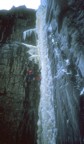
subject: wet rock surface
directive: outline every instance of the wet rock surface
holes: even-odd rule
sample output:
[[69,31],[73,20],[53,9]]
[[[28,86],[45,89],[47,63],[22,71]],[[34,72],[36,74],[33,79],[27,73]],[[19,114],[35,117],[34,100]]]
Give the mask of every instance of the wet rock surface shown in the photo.
[[[49,0],[47,3],[46,0],[41,0],[42,6],[38,9],[37,14],[38,41],[38,46],[40,50],[41,56],[41,73],[42,77],[41,86],[41,95],[39,111],[38,130],[38,143],[43,144],[57,144],[79,144],[84,143],[84,112],[83,108],[84,102],[84,52],[84,39],[84,2],[83,0],[77,1],[79,0],[69,0],[71,1],[63,0]],[[40,18],[41,17],[42,17],[43,15],[42,22]],[[44,21],[44,17],[46,17],[45,19]]]
[[[68,1],[65,6],[65,1],[58,1],[53,1],[51,6],[49,2],[48,5],[47,11],[52,12],[50,14],[47,12],[48,16],[47,17],[47,22],[48,26],[47,30],[48,42],[49,52],[48,50],[50,60],[51,62],[51,66],[53,79],[54,91],[54,102],[55,108],[56,122],[56,126],[58,130],[57,135],[57,142],[58,144],[65,143],[70,143],[79,144],[81,138],[80,133],[80,124],[81,122],[83,127],[83,120],[79,119],[80,118],[79,114],[82,106],[80,105],[79,107],[80,99],[80,93],[84,86],[84,75],[83,77],[84,72],[83,71],[84,59],[83,54],[84,56],[83,47],[84,43],[83,38],[84,34],[84,2],[82,1],[72,1],[69,5]],[[82,116],[84,112],[82,109]],[[83,142],[82,138],[81,142]],[[50,30],[51,27],[51,32]]]
[[[35,26],[35,11],[30,9],[26,9],[26,7],[24,6],[20,6],[22,7],[16,8],[13,7],[10,11],[0,11],[0,143],[3,144],[23,144],[27,143],[34,144],[36,143],[36,131],[37,127],[36,125],[38,116],[38,112],[39,94],[39,82],[37,81],[33,81],[26,89],[25,87],[25,83],[24,79],[26,75],[26,70],[28,69],[32,69],[36,77],[37,75],[38,77],[38,66],[32,62],[29,61],[29,54],[27,53],[28,49],[28,48],[21,44],[24,42],[23,36],[23,32],[28,29],[36,27]],[[25,40],[26,44],[27,42],[29,43],[36,44],[35,36],[32,35],[30,38]]]

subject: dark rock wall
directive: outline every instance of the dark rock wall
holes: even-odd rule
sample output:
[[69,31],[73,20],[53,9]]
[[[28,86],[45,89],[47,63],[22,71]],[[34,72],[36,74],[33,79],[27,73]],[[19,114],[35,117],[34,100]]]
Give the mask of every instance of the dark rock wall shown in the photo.
[[[80,100],[82,96],[80,96],[84,86],[84,52],[83,48],[84,44],[83,38],[84,40],[84,2],[83,0],[77,1],[79,0],[73,1],[69,1],[63,0],[65,1],[59,0],[52,0],[54,1],[49,0],[47,4],[47,11],[46,20],[47,30],[48,46],[49,50],[48,53],[51,64],[52,73],[54,89],[54,102],[55,108],[56,126],[58,130],[57,132],[57,136],[56,140],[58,144],[65,143],[72,144],[79,144],[81,138],[83,142],[83,140],[80,136],[80,132],[82,137],[84,137],[83,128],[84,128],[83,121],[84,117],[84,113],[83,109],[81,110],[81,104],[79,107]],[[81,125],[83,126],[82,131],[80,128],[80,123],[82,123]],[[83,95],[83,90],[82,93]],[[80,113],[82,110],[81,114]],[[81,118],[80,117],[82,114]]]
[[[30,9],[26,9],[26,7],[22,6],[18,8],[13,8],[9,11],[0,11],[0,143],[3,144],[14,144],[18,143],[22,144],[27,143],[33,144],[36,143],[36,132],[37,114],[39,98],[39,96],[38,92],[39,86],[37,81],[32,82],[28,88],[27,87],[25,91],[25,85],[24,80],[26,73],[27,68],[31,69],[33,70],[35,75],[37,76],[38,66],[33,64],[35,63],[29,61],[28,48],[27,48],[20,43],[24,42],[23,37],[23,32],[28,29],[36,27],[35,26],[35,11]],[[31,43],[35,44],[35,36],[33,36],[28,39],[25,40],[25,43]]]

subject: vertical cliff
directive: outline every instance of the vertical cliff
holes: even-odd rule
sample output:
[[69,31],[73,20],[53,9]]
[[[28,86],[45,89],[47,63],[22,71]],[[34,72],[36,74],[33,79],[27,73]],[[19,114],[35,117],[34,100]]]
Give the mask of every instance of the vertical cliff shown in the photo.
[[17,144],[15,143],[22,144],[26,143],[35,144],[36,142],[36,132],[37,126],[36,126],[38,114],[37,109],[38,109],[39,95],[39,86],[37,81],[32,81],[30,85],[26,88],[25,85],[25,81],[26,73],[27,69],[32,69],[33,72],[35,76],[38,76],[38,66],[34,62],[29,60],[29,56],[28,52],[29,48],[25,46],[24,42],[25,43],[27,43],[36,45],[35,35],[34,34],[30,35],[30,37],[24,40],[23,35],[24,31],[28,29],[35,28],[35,10],[28,9],[24,6],[22,6],[17,8],[13,7],[11,10],[7,11],[6,10],[0,11],[0,144]]
[[59,0],[49,0],[47,1],[43,0],[42,3],[37,12],[37,22],[38,44],[40,58],[41,72],[41,77],[42,77],[40,89],[41,89],[41,95],[39,107],[38,133],[38,144],[66,144],[76,144],[83,143],[84,139],[84,134],[83,130],[84,126],[84,111],[83,109],[84,101],[84,52],[83,47],[84,43],[83,38],[84,40],[84,4],[83,0],[80,1],[76,0],[69,0],[71,1],[63,0],[65,1]]
[[[3,144],[68,144],[84,144],[84,65],[84,51],[83,47],[84,43],[84,4],[83,0],[41,0],[41,5],[36,12],[23,6],[18,8],[13,7],[10,11],[0,11],[0,143]],[[33,71],[34,78],[30,81],[26,81],[28,70]],[[40,85],[40,91],[38,90]]]

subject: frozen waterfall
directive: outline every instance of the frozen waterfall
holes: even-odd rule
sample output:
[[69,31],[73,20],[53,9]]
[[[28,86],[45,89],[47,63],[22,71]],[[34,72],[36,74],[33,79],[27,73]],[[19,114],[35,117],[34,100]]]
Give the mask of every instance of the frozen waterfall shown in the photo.
[[40,91],[41,95],[39,107],[39,112],[38,129],[38,144],[56,144],[56,140],[55,142],[56,137],[56,133],[57,131],[55,125],[56,125],[55,122],[56,122],[55,119],[54,109],[53,102],[53,90],[52,77],[51,73],[50,62],[48,56],[47,38],[46,32],[45,21],[46,8],[42,6],[38,9],[37,14],[37,19],[36,23],[38,36],[38,44],[37,46],[39,50],[40,56],[41,72],[41,79],[42,77],[41,82]]
[[40,93],[40,101],[38,109],[38,124],[37,122],[38,127],[37,134],[38,138],[37,140],[37,144],[56,144],[56,136],[57,132],[56,125],[55,114],[54,109],[53,88],[53,84],[51,70],[50,61],[48,57],[47,37],[45,21],[46,13],[46,6],[42,5],[41,5],[37,11],[36,26],[36,28],[27,30],[23,32],[23,38],[24,40],[29,37],[30,37],[32,33],[37,33],[38,37],[37,44],[37,46],[30,45],[25,43],[20,43],[23,45],[28,48],[28,53],[30,56],[30,60],[33,60],[33,58],[35,62],[38,61],[39,67],[41,71],[41,76]]

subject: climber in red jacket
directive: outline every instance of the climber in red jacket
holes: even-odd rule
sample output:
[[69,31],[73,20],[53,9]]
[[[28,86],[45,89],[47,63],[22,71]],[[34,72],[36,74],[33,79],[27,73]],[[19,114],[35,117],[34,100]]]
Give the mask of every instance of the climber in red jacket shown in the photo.
[[31,82],[36,80],[39,81],[41,80],[40,76],[35,76],[32,70],[30,69],[31,70],[27,70],[25,78],[25,87],[27,87]]

